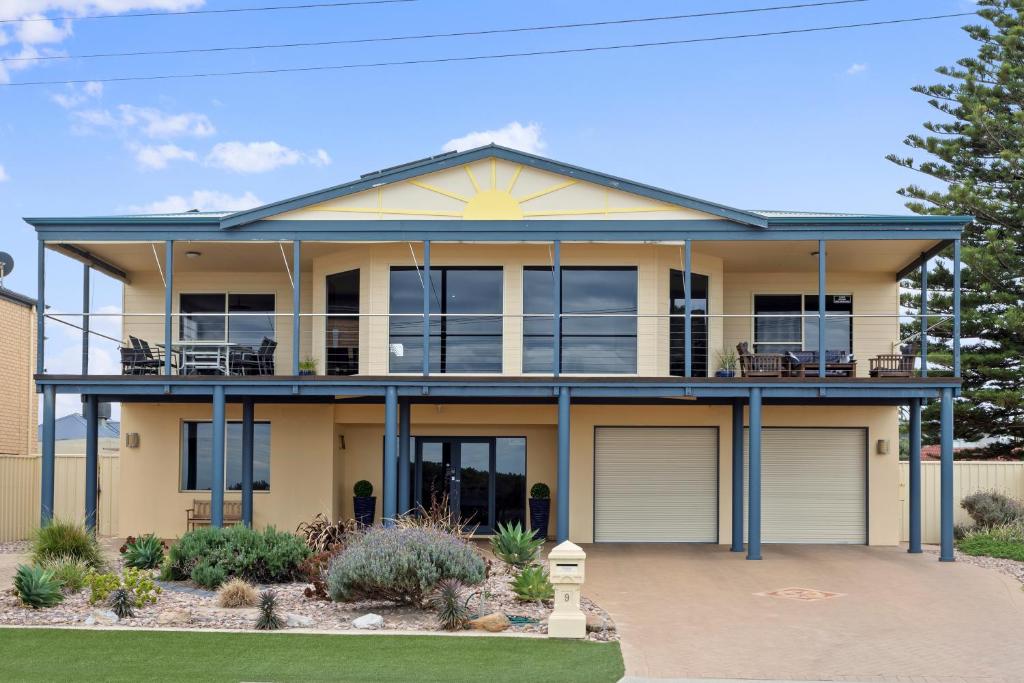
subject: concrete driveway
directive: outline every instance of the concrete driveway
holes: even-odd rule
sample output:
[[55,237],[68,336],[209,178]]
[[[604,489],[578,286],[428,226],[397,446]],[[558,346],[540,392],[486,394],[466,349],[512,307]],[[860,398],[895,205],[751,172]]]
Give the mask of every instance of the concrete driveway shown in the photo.
[[[904,549],[855,546],[765,546],[764,561],[751,562],[719,545],[589,545],[585,594],[610,611],[621,635],[627,678],[715,678],[874,681],[1024,681],[1024,596],[1019,583],[995,571],[962,563],[939,563],[934,554],[908,555]],[[792,591],[789,598],[762,594],[789,588],[808,589],[836,595]]]

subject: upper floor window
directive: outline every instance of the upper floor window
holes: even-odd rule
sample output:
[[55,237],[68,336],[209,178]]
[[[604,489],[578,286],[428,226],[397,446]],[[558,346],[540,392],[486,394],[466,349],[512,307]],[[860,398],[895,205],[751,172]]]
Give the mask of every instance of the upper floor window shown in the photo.
[[194,293],[180,295],[179,306],[181,315],[178,338],[185,341],[220,341],[253,348],[258,347],[264,338],[275,339],[275,296],[271,294],[258,294]]
[[360,274],[358,269],[329,275],[326,279],[326,299],[327,309],[325,349],[326,369],[327,375],[353,375],[358,373],[359,361],[359,318]]
[[414,267],[392,267],[390,276],[389,367],[391,372],[408,373],[421,371],[423,360],[423,286],[429,284],[430,316],[430,349],[429,368],[432,373],[500,373],[502,369],[502,354],[503,270],[499,267],[431,267],[429,283],[422,283],[422,271]]
[[[561,371],[567,373],[604,374],[635,373],[637,366],[637,269],[633,267],[563,267],[561,275]],[[552,269],[547,267],[529,267],[524,269],[524,314],[523,372],[552,373],[553,343],[553,292]]]
[[[709,276],[691,273],[691,331],[692,335],[691,358],[691,374],[695,377],[706,377],[708,370],[708,318]],[[670,336],[670,374],[676,376],[685,376],[685,317],[672,317],[669,324]],[[670,273],[670,314],[677,316],[685,316],[685,283],[683,271],[672,269]]]
[[[818,349],[818,318],[810,314],[818,312],[818,295],[754,295],[754,342],[756,352],[781,353],[797,351],[810,351]],[[846,314],[842,317],[829,317],[826,322],[826,350],[852,353],[853,341],[852,319],[848,316],[853,312],[853,295],[831,295],[826,295],[826,314]]]

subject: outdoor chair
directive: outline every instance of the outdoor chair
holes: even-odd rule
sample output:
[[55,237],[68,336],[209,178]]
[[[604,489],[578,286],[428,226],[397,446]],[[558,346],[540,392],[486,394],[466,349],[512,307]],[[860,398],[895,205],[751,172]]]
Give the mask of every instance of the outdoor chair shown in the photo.
[[874,378],[883,377],[912,377],[915,369],[916,356],[908,354],[880,354],[873,358],[869,359],[869,376]]
[[[825,353],[825,377],[856,377],[856,361],[848,352],[840,350],[830,350]],[[819,356],[817,351],[795,351],[786,354],[790,367],[790,375],[800,377],[814,376],[818,373]]]
[[783,377],[783,355],[772,353],[751,353],[747,342],[741,342],[737,347],[742,375],[746,377]]
[[[145,341],[133,336],[129,336],[130,347],[121,347],[120,352],[122,367],[122,374],[130,375],[151,374],[158,374],[163,366],[163,359],[162,354],[153,352]],[[174,366],[174,360],[172,356],[172,366]]]
[[278,343],[274,340],[264,337],[259,348],[255,351],[248,349],[241,352],[233,361],[233,366],[239,374],[275,375],[274,356]]
[[[210,500],[202,499],[194,499],[191,508],[186,510],[187,520],[187,531],[191,531],[200,526],[209,526],[212,522],[211,513],[212,505]],[[242,508],[240,500],[225,500],[223,506],[223,522],[225,526],[240,524]]]

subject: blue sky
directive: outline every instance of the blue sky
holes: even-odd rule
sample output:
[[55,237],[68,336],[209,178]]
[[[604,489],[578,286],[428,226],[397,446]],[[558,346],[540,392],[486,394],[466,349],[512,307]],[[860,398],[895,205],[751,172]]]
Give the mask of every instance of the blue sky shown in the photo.
[[[905,213],[897,187],[922,180],[884,160],[933,113],[911,85],[937,81],[933,69],[975,51],[962,29],[963,18],[833,32],[572,55],[340,71],[102,84],[0,87],[0,250],[13,253],[18,267],[5,285],[35,295],[35,237],[22,215],[80,215],[189,209],[237,209],[343,182],[365,172],[440,152],[448,145],[464,149],[492,139],[554,158],[739,207]],[[390,5],[275,12],[0,24],[0,57],[150,50],[389,36],[652,16],[792,4],[801,0],[645,0],[631,3],[575,0],[484,3],[461,0],[421,0]],[[706,37],[969,11],[976,6],[967,0],[874,0],[846,5],[644,24],[505,35],[215,54],[1,63],[1,81],[100,79],[125,75],[225,71],[429,58]],[[4,0],[4,18],[289,4],[299,0]],[[48,258],[47,301],[55,311],[81,311],[81,265],[53,253]],[[48,369],[72,369],[78,350],[76,332],[49,324]],[[94,310],[116,310],[121,297],[117,283],[94,275]]]

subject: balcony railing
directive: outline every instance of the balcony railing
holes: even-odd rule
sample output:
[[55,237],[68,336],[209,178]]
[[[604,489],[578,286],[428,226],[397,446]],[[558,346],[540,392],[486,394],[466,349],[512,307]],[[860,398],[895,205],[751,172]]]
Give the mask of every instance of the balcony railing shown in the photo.
[[[899,323],[926,321],[928,333],[952,324],[952,315],[933,315],[828,313],[824,317],[829,339],[823,369],[818,362],[816,324],[822,320],[820,314],[664,314],[591,312],[559,314],[559,335],[553,314],[432,313],[426,326],[422,314],[365,313],[357,314],[300,313],[301,353],[293,352],[295,316],[291,313],[176,313],[170,317],[172,336],[168,346],[168,318],[162,313],[46,313],[45,320],[81,330],[86,319],[92,344],[82,352],[90,355],[80,369],[48,361],[46,374],[121,375],[357,375],[573,375],[667,377],[708,377],[730,367],[737,376],[793,378],[908,377],[929,374],[918,352],[921,333],[898,342]],[[183,317],[193,321],[207,317],[225,320],[223,337],[182,339],[179,331]],[[857,344],[857,339],[894,339],[891,343]],[[950,351],[932,339],[931,347],[936,356]],[[855,351],[869,345],[869,356],[858,357]],[[761,325],[782,320],[792,325]]]

